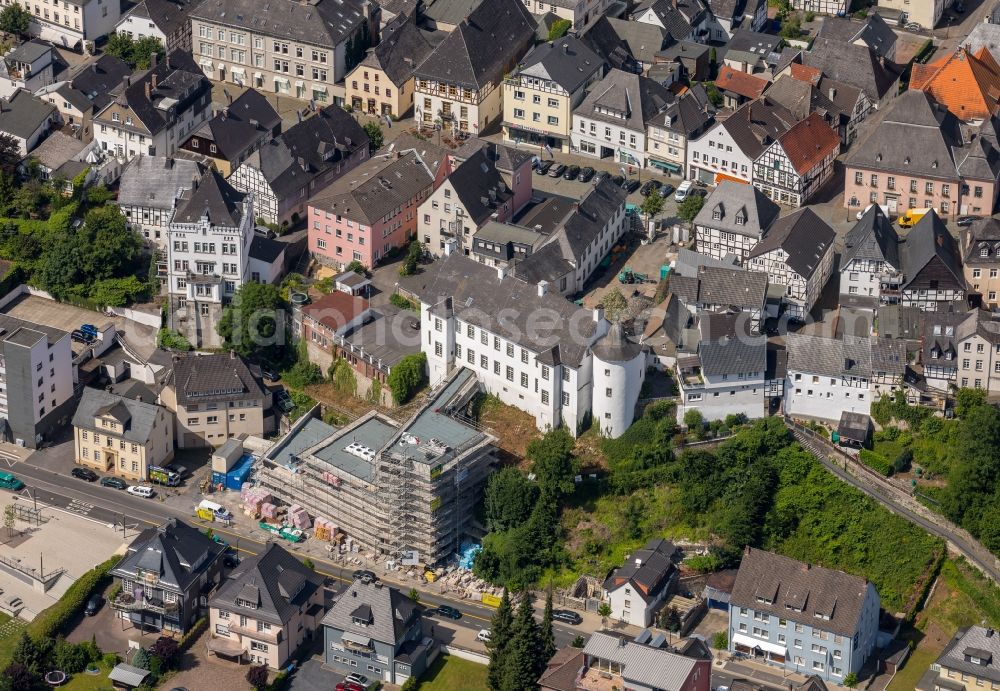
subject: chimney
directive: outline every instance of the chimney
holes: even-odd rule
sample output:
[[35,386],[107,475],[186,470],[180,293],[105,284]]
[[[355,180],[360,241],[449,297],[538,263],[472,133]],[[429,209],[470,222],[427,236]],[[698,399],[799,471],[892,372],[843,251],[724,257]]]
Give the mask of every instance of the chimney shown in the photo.
[[641,558],[637,558],[636,557],[635,562],[636,567],[641,567],[642,563],[642,559]]
[[156,69],[158,62],[158,55],[156,51],[152,51],[150,58],[150,65],[151,69]]
[[258,120],[251,118],[249,121],[250,126],[255,129],[259,128],[260,124]]
[[994,634],[994,629],[992,628],[988,628],[986,632],[986,637],[991,639]]
[[131,84],[131,76],[127,74],[124,78],[124,85],[127,89]]
[[235,359],[235,352],[234,350],[230,350],[229,352],[230,356],[231,359]]
[[539,297],[547,295],[549,286],[548,282],[542,279],[537,285],[537,293]]
[[165,166],[167,169],[171,169],[175,166],[174,165],[175,162],[173,157],[168,157],[165,162]]
[[563,43],[562,46],[562,50],[565,55],[568,55],[568,45],[567,43]]
[[157,86],[158,82],[158,74],[154,71],[151,76],[151,86],[154,90]]
[[144,88],[145,98],[148,100],[152,99],[151,98],[151,86],[149,81],[148,81],[144,83]]
[[600,305],[592,309],[594,323],[598,323],[604,319],[604,307]]
[[828,91],[828,97],[831,101],[835,99],[836,93],[837,93],[836,88],[832,87],[830,87]]
[[498,280],[502,281],[505,278],[506,274],[506,269],[503,267],[498,266],[497,268],[497,272]]

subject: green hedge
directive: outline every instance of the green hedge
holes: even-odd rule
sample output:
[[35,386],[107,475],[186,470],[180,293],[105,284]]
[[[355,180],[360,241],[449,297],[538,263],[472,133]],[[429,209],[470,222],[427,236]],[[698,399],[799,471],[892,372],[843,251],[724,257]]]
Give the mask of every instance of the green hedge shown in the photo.
[[114,556],[84,574],[70,586],[57,603],[42,611],[27,627],[27,631],[32,638],[37,641],[53,638],[62,633],[64,628],[69,622],[84,606],[92,594],[106,585],[109,572],[120,560],[120,556]]
[[182,637],[179,642],[179,652],[178,656],[189,649],[197,639],[208,627],[209,621],[207,616],[203,616],[197,620],[189,630]]
[[866,449],[861,449],[859,456],[860,460],[867,466],[887,477],[893,475],[893,465],[882,455]]

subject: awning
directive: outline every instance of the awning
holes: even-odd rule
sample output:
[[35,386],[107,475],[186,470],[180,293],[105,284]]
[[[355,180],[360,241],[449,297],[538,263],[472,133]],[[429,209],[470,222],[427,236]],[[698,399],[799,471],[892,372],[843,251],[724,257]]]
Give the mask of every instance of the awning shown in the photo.
[[655,168],[657,168],[679,176],[682,170],[679,164],[671,162],[659,161],[655,159],[650,159],[650,165]]
[[218,654],[234,657],[239,656],[246,652],[246,645],[236,639],[232,639],[223,637],[213,637],[206,643],[209,650]]
[[201,67],[210,71],[213,70],[214,66],[212,61],[207,59],[202,59],[198,62]]
[[732,642],[736,645],[742,645],[751,649],[757,648],[777,655],[786,656],[787,652],[787,648],[783,646],[765,641],[762,641],[743,634],[735,634]]
[[749,184],[747,181],[740,178],[717,172],[715,175],[715,183],[717,184],[722,181],[730,181],[739,183],[744,184]]
[[371,638],[349,632],[344,632],[342,635],[342,640],[348,642],[361,646],[370,647],[371,643]]
[[133,687],[137,687],[141,685],[150,673],[146,670],[123,663],[120,663],[114,667],[108,676],[109,680]]

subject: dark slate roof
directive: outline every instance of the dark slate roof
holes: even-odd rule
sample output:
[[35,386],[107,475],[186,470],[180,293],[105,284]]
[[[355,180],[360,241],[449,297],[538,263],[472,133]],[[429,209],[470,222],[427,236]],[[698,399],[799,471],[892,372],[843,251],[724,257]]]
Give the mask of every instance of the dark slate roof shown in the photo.
[[972,179],[993,182],[1000,174],[1000,152],[993,123],[988,121],[980,127],[978,135],[974,133],[972,141],[960,149],[954,149],[959,172],[962,178],[967,180]]
[[278,259],[287,246],[287,244],[278,240],[268,238],[255,234],[252,240],[249,252],[250,257],[266,263],[271,263]]
[[561,86],[572,94],[592,77],[594,73],[603,68],[603,60],[577,37],[568,35],[557,41],[544,43],[533,48],[519,63],[515,74],[552,81]]
[[53,49],[53,46],[38,40],[29,40],[14,48],[3,57],[5,61],[26,63],[30,65],[43,56],[50,53]]
[[[1000,682],[1000,634],[993,629],[980,626],[972,626],[958,630],[936,661],[942,668],[942,674],[946,670],[952,670],[979,678],[988,679],[994,682]],[[981,663],[973,663],[965,656],[974,656],[980,659]]]
[[821,38],[850,43],[860,40],[875,51],[878,56],[886,56],[895,44],[897,39],[896,34],[878,13],[870,13],[864,20],[857,22],[848,18],[824,17],[817,35]]
[[704,18],[705,8],[700,0],[689,2],[685,0],[644,0],[633,12],[631,16],[635,17],[651,9],[659,20],[672,40],[680,41],[690,37],[692,26],[697,24]]
[[[275,542],[266,544],[263,552],[246,558],[231,572],[210,601],[209,606],[246,615],[276,625],[286,625],[322,585],[324,579],[314,571],[305,567],[301,561]],[[256,604],[252,609],[237,604],[238,599]]]
[[[499,171],[511,176],[535,155],[529,151],[500,143],[493,142],[477,137],[468,137],[459,148],[446,152],[458,163],[464,162],[477,153],[481,151],[486,158],[488,164],[495,166]],[[429,162],[425,156],[425,161]]]
[[176,209],[172,219],[172,223],[196,223],[206,216],[213,225],[237,228],[241,225],[243,210],[242,205],[246,195],[232,187],[215,168],[210,168],[195,186],[187,188],[178,196]]
[[789,75],[783,75],[771,84],[767,91],[767,97],[788,109],[796,119],[801,120],[814,112],[820,113],[825,120],[836,126],[842,122],[846,124],[853,115],[854,108],[860,95],[860,90],[852,86],[824,78],[815,86],[810,82],[793,78]]
[[579,267],[584,254],[598,236],[607,226],[611,218],[622,209],[627,196],[626,192],[612,181],[609,177],[605,176],[598,184],[592,187],[563,221],[552,235],[548,244],[557,243],[562,247],[564,258],[574,261]]
[[[87,429],[95,429],[94,418],[100,415],[111,414],[123,424],[122,438],[144,445],[151,437],[159,416],[163,413],[164,409],[156,405],[123,397],[101,390],[90,388],[85,388],[73,417],[72,426]],[[163,415],[159,422],[169,426],[172,422]]]
[[175,386],[178,404],[184,405],[226,401],[263,399],[265,394],[259,373],[253,373],[243,358],[238,355],[226,353],[198,355],[193,354],[175,355],[174,368],[169,382]]
[[421,9],[421,14],[437,23],[443,23],[456,26],[463,20],[480,4],[483,0],[425,0]]
[[[748,608],[845,636],[852,636],[858,628],[869,583],[860,577],[814,565],[807,564],[784,556],[748,547],[744,553],[730,599],[731,606]],[[770,600],[770,605],[759,601],[758,597]],[[803,610],[797,612],[789,607]]]
[[[367,583],[356,579],[341,595],[322,621],[323,626],[343,632],[354,632],[377,641],[395,646],[420,616],[419,610],[414,602],[395,588],[378,582]],[[358,607],[368,606],[371,617],[369,626],[360,626],[353,623],[352,616]]]
[[892,88],[896,88],[900,73],[896,66],[887,62],[883,65],[874,50],[865,45],[856,45],[817,37],[811,51],[803,53],[803,64],[821,70],[824,75],[862,89],[872,101],[877,102]]
[[575,267],[564,255],[562,248],[559,243],[551,243],[543,246],[524,259],[516,263],[513,268],[513,273],[517,278],[530,284],[535,285],[544,280],[551,284],[555,284],[558,279],[573,271]]
[[164,209],[171,209],[183,188],[191,187],[194,181],[202,177],[204,170],[199,163],[185,159],[140,155],[131,160],[121,175],[117,202],[120,207],[135,206]]
[[578,30],[577,35],[602,59],[612,68],[630,72],[638,72],[639,68],[634,56],[630,53],[627,44],[615,31],[607,17],[602,14],[592,19],[590,23]]
[[354,33],[361,24],[367,21],[364,11],[364,0],[312,0],[306,3],[295,0],[271,0],[264,2],[257,0],[204,0],[190,11],[190,17],[238,28],[248,29],[258,34],[308,43],[330,49],[343,42]]
[[381,42],[370,50],[362,61],[361,65],[380,68],[393,83],[398,87],[411,78],[414,71],[432,51],[433,47],[417,26],[415,16],[400,15],[381,29]]
[[313,116],[293,126],[252,154],[245,163],[259,169],[277,196],[282,197],[296,193],[311,181],[331,168],[340,164],[358,150],[369,146],[369,138],[361,126],[339,106],[331,105],[319,111]]
[[128,546],[128,551],[110,572],[114,575],[134,580],[138,571],[158,573],[160,583],[177,592],[186,592],[214,562],[220,558],[227,548],[211,539],[195,528],[175,519],[170,519],[161,526],[145,530]]
[[[113,100],[128,106],[150,133],[155,135],[172,123],[171,110],[159,108],[166,101],[176,101],[173,112],[181,112],[204,98],[212,89],[211,83],[189,54],[177,50],[145,72],[134,75],[127,85],[124,81],[112,91]],[[146,97],[146,85],[151,83],[155,73],[158,85],[150,90],[150,96]]]
[[664,46],[667,34],[666,30],[654,24],[627,20],[609,17],[609,21],[618,36],[624,41],[630,52],[640,62],[650,65],[654,62],[657,54]]
[[27,90],[19,89],[11,95],[10,99],[0,99],[0,132],[6,133],[22,139],[27,139],[38,130],[43,123],[52,118],[58,113],[55,106],[35,96]]
[[740,29],[735,32],[727,45],[729,51],[739,51],[752,53],[759,56],[761,60],[765,60],[770,53],[775,52],[782,42],[781,38],[773,35],[761,33],[746,29]]
[[710,126],[714,123],[715,109],[708,99],[706,92],[699,83],[690,88],[670,105],[663,114],[654,117],[651,124],[682,135],[688,138],[696,138]]
[[737,268],[725,268],[710,266],[701,266],[698,271],[698,303],[705,305],[718,305],[729,307],[761,308],[765,300],[768,279],[765,273]]
[[806,207],[795,211],[775,222],[749,254],[750,259],[780,248],[785,252],[785,263],[793,270],[801,276],[808,279],[818,267],[823,256],[831,247],[836,237],[836,231],[810,208]]
[[80,70],[73,75],[70,83],[73,89],[83,93],[91,101],[102,106],[108,102],[110,92],[121,84],[124,77],[132,73],[131,68],[120,58],[107,54],[103,54],[94,60],[85,64]]
[[744,154],[752,160],[756,160],[770,144],[777,140],[799,121],[787,109],[765,95],[760,98],[747,102],[721,124],[734,140]]
[[604,589],[611,591],[628,584],[641,591],[647,601],[669,583],[671,573],[677,569],[673,561],[677,556],[677,547],[672,543],[662,539],[653,538],[648,541],[644,548],[628,556],[624,565],[615,569],[604,582]]
[[[604,122],[610,122],[632,131],[645,131],[648,124],[658,115],[664,112],[675,99],[673,93],[654,80],[635,74],[613,69],[601,80],[593,88],[575,110],[573,114]],[[599,111],[598,107],[623,114],[623,119]]]
[[964,287],[965,282],[962,270],[959,250],[955,240],[935,211],[931,210],[923,216],[905,237],[901,250],[901,261],[904,278],[904,290],[931,261],[934,257],[938,257],[954,279],[957,284]]
[[623,362],[630,362],[644,350],[641,345],[628,339],[624,332],[620,322],[615,322],[611,326],[607,334],[597,341],[591,349],[595,357],[604,362],[610,363]]
[[[708,196],[694,221],[695,226],[704,226],[752,237],[759,237],[770,228],[779,215],[780,207],[752,185],[723,180]],[[741,224],[737,224],[737,217],[743,215],[746,220]],[[717,211],[720,219],[712,218]]]
[[884,261],[897,270],[901,269],[899,250],[900,239],[892,223],[878,205],[873,205],[846,235],[844,242],[845,247],[840,264],[842,269],[855,259],[861,260]]
[[[498,280],[497,271],[460,254],[453,254],[428,266],[418,275],[400,278],[400,286],[416,295],[435,309],[446,310],[446,301],[450,299],[457,317],[463,320],[495,332],[536,352],[542,362],[562,362],[576,368],[583,359],[596,325],[591,316],[591,311],[578,307],[558,294],[550,293],[540,296],[536,285],[511,276]],[[528,328],[528,321],[542,309],[557,315],[552,331]],[[508,312],[514,313],[510,319],[498,320]]]
[[[994,265],[1000,262],[1000,220],[989,217],[982,219],[978,219],[969,227],[962,230],[962,241],[961,246],[965,248],[963,259],[963,263],[974,265]],[[989,250],[989,257],[981,257],[981,246],[986,246]]]
[[536,22],[520,0],[491,0],[481,3],[441,42],[415,72],[417,77],[453,84],[471,89],[479,89],[490,83],[499,84],[505,70],[523,55],[533,40]]
[[458,166],[447,179],[454,189],[468,216],[472,218],[477,225],[482,223],[494,213],[499,205],[514,195],[500,174],[496,167],[489,165],[485,154],[481,149]]
[[[853,146],[845,160],[845,165],[889,172],[899,172],[909,176],[953,179],[959,177],[957,157],[963,146],[961,123],[946,109],[940,106],[927,94],[918,90],[909,90],[897,97],[881,123],[871,129],[867,137]],[[909,142],[907,147],[898,146],[901,141]]]
[[281,124],[281,118],[265,97],[253,88],[249,88],[227,107],[221,110],[198,130],[197,135],[205,136],[216,144],[220,157],[234,162],[249,149],[273,132],[275,127]]
[[702,372],[706,376],[712,376],[746,374],[755,372],[763,376],[766,370],[767,358],[767,340],[765,336],[752,337],[728,338],[716,341],[702,341],[697,348]]
[[170,36],[179,29],[185,28],[189,21],[189,14],[195,3],[184,0],[176,2],[169,0],[142,0],[122,17],[130,16],[143,17],[154,23],[166,36]]
[[[833,377],[845,376],[870,377],[872,370],[872,339],[846,335],[841,338],[835,338],[799,333],[789,333],[786,340],[787,360],[787,370]],[[900,341],[892,341],[900,347],[905,345]]]
[[407,151],[398,158],[393,154],[386,156],[377,156],[356,167],[316,194],[311,201],[310,205],[329,212],[338,214],[367,225],[372,225],[388,215],[395,209],[410,204],[420,192],[431,189],[434,181],[434,174],[414,151]]

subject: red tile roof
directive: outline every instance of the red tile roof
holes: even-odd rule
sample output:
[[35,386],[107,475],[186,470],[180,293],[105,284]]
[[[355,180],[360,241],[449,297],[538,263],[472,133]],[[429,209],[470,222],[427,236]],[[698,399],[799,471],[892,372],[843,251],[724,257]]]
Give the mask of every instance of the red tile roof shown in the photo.
[[822,77],[822,71],[817,68],[804,65],[797,63],[790,64],[790,76],[794,79],[812,84],[813,86],[817,86]]
[[350,323],[369,308],[368,300],[339,291],[333,291],[311,304],[302,308],[303,313],[332,330],[337,331]]
[[930,95],[962,121],[989,119],[1000,110],[1000,66],[985,47],[973,54],[963,47],[959,47],[954,52],[932,63],[913,65],[909,86],[910,90],[920,90]]
[[779,140],[782,147],[794,168],[799,175],[803,175],[821,162],[826,156],[839,150],[840,142],[839,135],[827,125],[819,114],[814,112],[788,130]]
[[768,81],[747,73],[735,70],[728,66],[723,66],[720,70],[716,82],[717,88],[751,99],[755,99],[761,96],[769,84]]

